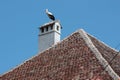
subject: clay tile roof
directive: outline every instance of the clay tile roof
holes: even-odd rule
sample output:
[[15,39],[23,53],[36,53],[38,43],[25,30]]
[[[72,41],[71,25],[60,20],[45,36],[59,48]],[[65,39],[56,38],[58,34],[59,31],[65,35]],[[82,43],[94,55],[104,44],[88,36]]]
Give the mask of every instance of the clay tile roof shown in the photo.
[[[104,44],[103,42],[99,41],[95,38],[89,34],[88,34],[83,30],[82,29],[75,32],[68,37],[57,44],[51,47],[45,51],[40,53],[32,58],[26,61],[22,64],[14,69],[0,76],[0,80],[119,80],[120,78],[120,55],[117,56],[113,61],[113,63],[110,63],[110,61],[115,54],[118,53],[118,52]],[[104,72],[104,68],[107,64],[107,67]]]

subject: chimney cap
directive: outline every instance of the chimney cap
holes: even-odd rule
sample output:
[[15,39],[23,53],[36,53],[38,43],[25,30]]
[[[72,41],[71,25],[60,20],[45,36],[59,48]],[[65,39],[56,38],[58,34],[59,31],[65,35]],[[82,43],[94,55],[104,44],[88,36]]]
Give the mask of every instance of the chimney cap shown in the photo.
[[56,21],[52,21],[48,23],[46,23],[40,27],[40,29],[44,27],[47,27],[49,24],[49,26],[53,26],[56,22],[60,23],[60,21],[58,20],[54,20]]

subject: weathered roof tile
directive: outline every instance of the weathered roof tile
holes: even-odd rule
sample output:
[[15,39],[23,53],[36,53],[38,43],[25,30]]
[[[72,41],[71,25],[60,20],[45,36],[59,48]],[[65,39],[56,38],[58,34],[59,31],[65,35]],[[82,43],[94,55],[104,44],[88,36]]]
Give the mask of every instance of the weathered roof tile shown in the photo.
[[[89,35],[88,35],[82,30],[80,30],[70,35],[70,36],[63,40],[59,43],[55,45],[43,52],[38,54],[38,55],[28,60],[21,65],[10,71],[0,76],[0,80],[96,80],[111,80],[115,79],[110,75],[108,71],[104,71],[101,75],[101,71],[102,73],[104,69],[104,67],[100,62],[100,60],[96,57],[96,53],[93,52],[91,48],[87,43],[85,39],[89,40],[88,39],[88,38],[91,40],[91,44],[97,49],[100,54],[105,60],[109,62],[109,59],[111,59],[111,55],[112,55],[117,52],[114,52],[116,51],[110,49],[93,37]],[[119,65],[120,60],[119,56],[113,61],[116,62],[109,65],[112,67],[113,71],[115,70],[116,74],[120,76],[119,69],[120,71],[120,65]],[[86,36],[88,37],[84,37],[85,36]],[[118,60],[119,62],[117,62]],[[108,70],[110,70],[109,68]]]

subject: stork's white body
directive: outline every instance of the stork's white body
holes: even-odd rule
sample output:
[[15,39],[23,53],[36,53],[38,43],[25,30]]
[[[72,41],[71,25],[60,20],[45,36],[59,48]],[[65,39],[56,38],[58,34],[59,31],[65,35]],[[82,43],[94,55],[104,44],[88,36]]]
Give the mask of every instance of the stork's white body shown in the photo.
[[55,18],[53,14],[52,13],[47,10],[49,9],[46,9],[46,13],[51,20],[55,20]]

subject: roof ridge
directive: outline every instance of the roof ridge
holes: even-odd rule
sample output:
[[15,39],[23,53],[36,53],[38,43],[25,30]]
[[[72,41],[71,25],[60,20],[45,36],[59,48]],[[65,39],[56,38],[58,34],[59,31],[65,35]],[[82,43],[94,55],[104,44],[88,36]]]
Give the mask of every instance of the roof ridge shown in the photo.
[[[99,60],[100,64],[104,67],[105,67],[106,65],[108,65],[108,62],[102,57],[103,58],[103,60],[101,59],[101,57],[99,58],[98,54],[101,56],[102,56],[101,54],[98,50],[94,45],[89,37],[83,29],[80,29],[76,31],[69,35],[69,36],[66,37],[62,40],[61,41],[51,46],[52,46],[47,49],[41,52],[39,52],[33,56],[24,61],[22,63],[14,67],[15,67],[8,71],[9,71],[4,73],[4,74],[0,75],[0,77],[8,73],[11,72],[15,69],[21,66],[21,65],[24,65],[24,63],[26,63],[27,61],[32,60],[34,58],[42,54],[46,51],[50,50],[52,48],[56,47],[59,44],[66,40],[67,38],[76,33],[80,33],[80,35],[88,46],[93,52],[95,54],[95,56],[98,56],[97,58]],[[110,65],[106,68],[106,71],[108,71],[109,75],[115,80],[119,79],[120,77],[113,70]],[[92,45],[92,48],[91,45]],[[97,53],[97,52],[99,52]],[[103,63],[103,62],[105,62]],[[106,64],[104,65],[104,64]],[[97,50],[97,51],[96,50]],[[98,58],[99,58],[99,59]]]
[[114,70],[113,70],[109,64],[105,59],[94,45],[91,40],[83,29],[81,29],[77,31],[81,34],[80,35],[84,40],[88,46],[93,52],[100,63],[103,67],[106,67],[107,65],[109,66],[105,69],[111,77],[115,80],[119,80],[120,79],[119,75],[116,74]]
[[[1,75],[0,76],[0,77],[8,73],[13,71],[15,69],[19,67],[28,61],[31,60],[36,57],[48,50],[56,46],[56,45],[61,43],[62,42],[75,33],[79,31],[76,31],[74,32],[68,36],[64,38],[64,39],[60,41],[55,44],[54,44],[50,47],[45,50],[42,51],[37,53],[37,54],[25,60],[21,63],[9,70]],[[51,23],[52,23],[52,22],[51,21]]]
[[[120,51],[110,46],[104,42],[94,36],[89,34],[88,32],[87,34],[96,39],[101,43],[105,45],[107,47],[117,52],[118,52]],[[119,53],[119,55],[120,55],[120,54]]]

